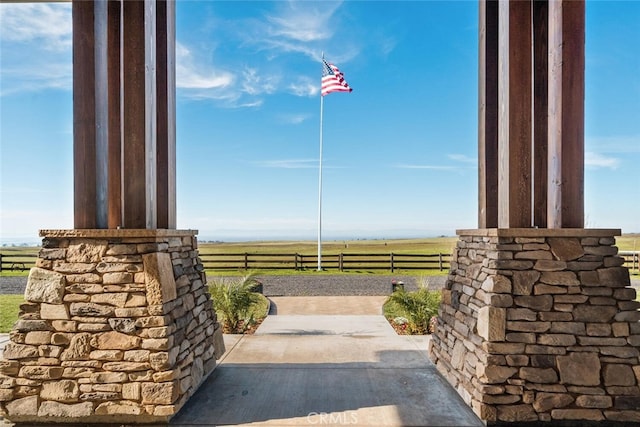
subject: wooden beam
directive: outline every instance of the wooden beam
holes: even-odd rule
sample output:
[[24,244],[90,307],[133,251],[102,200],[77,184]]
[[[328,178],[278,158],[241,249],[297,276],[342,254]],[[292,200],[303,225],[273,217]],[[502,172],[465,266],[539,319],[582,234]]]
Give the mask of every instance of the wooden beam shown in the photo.
[[550,228],[584,228],[584,87],[585,5],[583,0],[574,1],[558,0],[550,3],[549,10],[549,128],[549,173],[548,220]]
[[145,1],[124,1],[123,6],[122,26],[123,36],[122,56],[123,96],[123,139],[122,152],[123,156],[122,169],[122,192],[123,213],[122,224],[123,228],[147,228],[146,207],[146,161],[145,140],[146,136],[145,117],[145,27],[144,23]]
[[563,65],[562,80],[564,96],[562,100],[562,137],[563,152],[562,171],[564,188],[562,196],[562,228],[584,228],[584,110],[585,88],[585,5],[584,1],[568,1],[564,0],[562,5],[563,11]]
[[108,7],[108,134],[108,228],[114,229],[122,226],[122,214],[121,187],[122,183],[121,176],[122,149],[121,117],[121,91],[120,68],[121,4],[120,0],[108,0]]
[[175,136],[175,2],[171,0],[157,0],[157,7],[157,213],[157,227],[171,229],[176,228],[176,215]]
[[145,138],[145,228],[151,229],[157,228],[157,127],[157,56],[156,45],[157,41],[156,0],[143,0],[144,8],[144,116]]
[[503,1],[499,5],[499,109],[498,152],[498,166],[499,172],[498,193],[499,201],[498,228],[526,228],[532,226],[532,200],[531,155],[532,133],[532,5],[530,1]]
[[108,96],[108,22],[107,3],[103,1],[94,1],[94,22],[95,30],[94,34],[95,64],[95,93],[96,161],[96,228],[108,228],[108,222]]
[[533,117],[533,210],[534,221],[533,225],[543,229],[547,227],[547,185],[548,137],[548,23],[548,0],[533,1],[533,26],[534,48]]
[[478,224],[479,228],[494,228],[498,226],[498,4],[497,0],[480,0],[479,5],[479,83],[478,108],[479,112],[478,123],[478,160],[479,186],[478,197],[479,209]]
[[73,47],[73,96],[74,172],[74,228],[96,228],[96,151],[95,68],[95,52],[94,1],[77,1],[72,3]]

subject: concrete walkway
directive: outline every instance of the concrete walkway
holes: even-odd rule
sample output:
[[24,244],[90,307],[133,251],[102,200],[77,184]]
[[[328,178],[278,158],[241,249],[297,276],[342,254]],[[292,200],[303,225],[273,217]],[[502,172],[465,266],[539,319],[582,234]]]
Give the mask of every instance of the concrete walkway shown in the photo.
[[[227,351],[213,373],[172,422],[172,426],[247,425],[287,426],[298,425],[423,426],[479,426],[483,424],[438,373],[428,358],[426,350],[429,337],[422,336],[398,336],[380,313],[384,297],[273,297],[278,314],[268,316],[253,336],[225,335]],[[358,315],[329,315],[330,310],[335,313],[356,312]]]

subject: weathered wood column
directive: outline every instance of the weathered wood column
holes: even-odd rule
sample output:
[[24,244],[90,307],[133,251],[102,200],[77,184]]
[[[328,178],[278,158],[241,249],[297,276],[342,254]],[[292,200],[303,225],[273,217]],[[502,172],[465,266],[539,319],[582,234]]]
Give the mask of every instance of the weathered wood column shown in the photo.
[[584,227],[584,52],[585,32],[584,1],[509,1],[481,0],[479,18],[479,199],[478,222],[480,228]]
[[479,15],[479,67],[478,71],[479,81],[478,112],[478,144],[479,196],[478,221],[480,228],[494,228],[498,226],[498,174],[497,170],[498,158],[498,1],[484,1],[480,2]]
[[175,182],[175,2],[171,0],[149,0],[133,1],[111,0],[73,1],[74,127],[74,228],[176,228]]
[[503,1],[499,2],[498,33],[498,106],[499,110],[498,125],[498,228],[530,227],[532,207],[531,192],[532,173],[531,167],[532,115],[532,33],[532,1]]
[[584,86],[585,60],[585,1],[551,1],[549,5],[549,121],[548,125],[549,163],[548,224],[550,228],[580,228],[584,226]]

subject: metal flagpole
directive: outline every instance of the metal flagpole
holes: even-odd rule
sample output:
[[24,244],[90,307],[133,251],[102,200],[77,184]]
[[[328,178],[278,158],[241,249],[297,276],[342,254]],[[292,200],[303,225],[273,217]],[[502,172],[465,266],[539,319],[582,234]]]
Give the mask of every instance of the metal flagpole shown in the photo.
[[318,249],[317,262],[317,270],[321,271],[322,269],[321,253],[322,247],[322,169],[323,147],[323,108],[324,98],[321,93],[320,100],[321,98],[320,115],[320,128],[319,163],[319,180],[318,203],[318,238],[317,245]]

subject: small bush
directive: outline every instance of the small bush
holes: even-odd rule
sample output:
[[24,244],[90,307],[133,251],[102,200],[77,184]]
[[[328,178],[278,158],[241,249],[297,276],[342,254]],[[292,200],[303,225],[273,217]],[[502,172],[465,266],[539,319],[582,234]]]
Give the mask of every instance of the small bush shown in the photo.
[[215,311],[222,317],[223,329],[224,333],[241,333],[255,324],[256,320],[251,310],[252,306],[260,302],[262,298],[261,294],[254,292],[259,283],[256,278],[255,274],[250,274],[243,277],[227,281],[223,280],[217,280],[210,284],[209,288],[212,298]]
[[431,332],[431,319],[438,314],[441,297],[440,291],[434,290],[429,290],[428,287],[421,283],[418,290],[412,292],[408,292],[402,289],[396,291],[389,297],[385,303],[384,309],[386,317],[392,319],[400,317],[407,319],[406,325],[409,333],[416,334],[423,334]]

